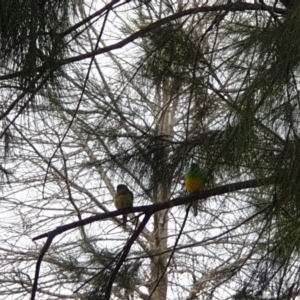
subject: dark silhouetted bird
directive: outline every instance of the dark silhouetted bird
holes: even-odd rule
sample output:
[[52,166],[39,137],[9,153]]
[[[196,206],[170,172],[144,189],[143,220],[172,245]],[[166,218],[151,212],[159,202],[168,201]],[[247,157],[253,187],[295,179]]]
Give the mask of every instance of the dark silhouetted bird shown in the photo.
[[[117,189],[115,197],[115,206],[119,211],[119,209],[123,209],[133,207],[133,194],[128,188],[125,184],[119,184],[117,187]],[[126,227],[127,215],[123,215],[123,223],[124,227]]]

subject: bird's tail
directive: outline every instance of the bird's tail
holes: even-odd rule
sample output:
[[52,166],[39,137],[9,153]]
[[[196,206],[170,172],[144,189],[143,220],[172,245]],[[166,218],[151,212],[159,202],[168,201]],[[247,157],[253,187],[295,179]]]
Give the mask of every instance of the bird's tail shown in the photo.
[[192,204],[193,212],[194,212],[194,216],[197,216],[198,205],[198,201],[194,201]]
[[123,215],[123,224],[124,228],[126,228],[127,216],[128,215]]

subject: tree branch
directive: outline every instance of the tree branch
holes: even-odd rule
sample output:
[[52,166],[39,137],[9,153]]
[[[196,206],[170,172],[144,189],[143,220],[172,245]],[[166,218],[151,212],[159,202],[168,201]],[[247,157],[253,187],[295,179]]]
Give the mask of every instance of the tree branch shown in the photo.
[[55,235],[53,235],[49,234],[46,242],[41,251],[36,264],[36,268],[34,282],[32,288],[31,296],[31,300],[34,300],[36,294],[38,282],[40,269],[41,263],[43,258],[45,254],[49,248]]
[[229,184],[206,190],[202,191],[197,194],[194,194],[182,197],[178,197],[174,199],[159,203],[150,205],[134,207],[110,212],[97,214],[79,221],[74,222],[61,226],[60,226],[53,230],[33,238],[33,242],[34,241],[51,236],[55,236],[72,229],[92,223],[96,221],[104,220],[112,218],[117,216],[126,214],[142,212],[147,213],[151,215],[161,210],[168,209],[178,206],[188,204],[194,201],[196,201],[210,197],[224,194],[244,189],[253,188],[270,185],[276,183],[276,177],[270,176],[271,177],[250,180]]
[[117,276],[118,272],[126,258],[129,252],[132,245],[144,228],[149,220],[152,214],[148,213],[147,212],[143,220],[135,231],[127,242],[123,250],[123,252],[117,264],[110,277],[105,293],[105,299],[109,300],[110,298],[112,286],[116,276]]

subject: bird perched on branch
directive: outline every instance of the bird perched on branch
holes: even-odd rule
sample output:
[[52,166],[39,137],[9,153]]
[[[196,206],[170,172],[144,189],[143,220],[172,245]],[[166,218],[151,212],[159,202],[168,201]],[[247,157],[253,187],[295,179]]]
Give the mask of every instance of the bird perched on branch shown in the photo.
[[[190,168],[186,174],[185,177],[185,186],[188,193],[196,193],[202,190],[203,186],[203,175],[197,163],[192,163]],[[192,203],[193,210],[194,212],[194,216],[197,216],[197,201],[196,201]]]
[[[133,193],[129,190],[127,186],[123,184],[119,184],[117,187],[117,189],[114,201],[115,202],[115,206],[118,210],[122,209],[129,208],[133,207]],[[123,226],[126,227],[127,215],[123,215]]]

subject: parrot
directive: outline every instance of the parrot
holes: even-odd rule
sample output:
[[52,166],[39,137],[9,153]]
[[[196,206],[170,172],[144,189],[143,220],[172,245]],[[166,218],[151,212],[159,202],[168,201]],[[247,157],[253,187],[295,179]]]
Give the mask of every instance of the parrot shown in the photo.
[[[188,193],[196,193],[202,190],[203,186],[203,175],[197,163],[192,163],[190,168],[186,174],[184,179],[185,183],[185,186]],[[193,210],[194,212],[194,216],[197,216],[197,201],[196,201],[192,203]]]
[[[133,207],[133,194],[128,188],[125,184],[120,184],[117,186],[115,198],[114,200],[115,206],[118,210],[122,209],[129,208]],[[123,226],[126,227],[127,215],[123,215]]]

